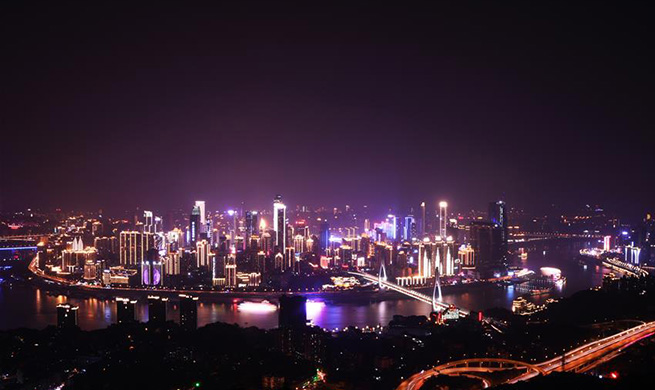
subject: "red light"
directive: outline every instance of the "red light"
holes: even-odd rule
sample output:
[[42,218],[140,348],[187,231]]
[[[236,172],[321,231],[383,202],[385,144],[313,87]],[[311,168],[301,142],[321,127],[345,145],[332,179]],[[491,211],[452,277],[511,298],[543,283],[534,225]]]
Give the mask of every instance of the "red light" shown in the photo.
[[481,322],[482,322],[483,318],[483,314],[482,312],[478,312],[478,321]]
[[619,378],[618,372],[615,371],[610,373],[610,378],[614,379],[618,379],[618,376]]

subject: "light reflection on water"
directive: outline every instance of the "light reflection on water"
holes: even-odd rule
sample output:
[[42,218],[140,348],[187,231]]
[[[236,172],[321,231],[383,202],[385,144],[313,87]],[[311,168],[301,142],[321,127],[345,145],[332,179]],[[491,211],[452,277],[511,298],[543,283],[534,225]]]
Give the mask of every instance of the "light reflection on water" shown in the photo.
[[[7,288],[3,286],[0,290],[0,329],[8,329],[20,327],[41,328],[56,322],[56,304],[70,302],[79,306],[79,324],[84,329],[103,328],[116,321],[115,304],[112,300],[92,298],[81,299],[73,298],[69,300],[64,295],[51,295],[42,290],[25,287]],[[362,327],[388,324],[394,315],[427,315],[430,310],[430,305],[413,300],[402,300],[364,303],[337,303],[314,300],[308,304],[308,317],[317,325],[327,329],[342,328],[350,325]],[[532,248],[527,259],[516,258],[517,264],[536,270],[544,266],[553,266],[561,269],[568,282],[560,289],[556,289],[552,295],[546,294],[531,298],[536,302],[540,303],[553,296],[566,296],[583,289],[587,289],[601,284],[604,270],[597,266],[583,267],[573,258],[582,245],[570,243],[551,245],[541,243]],[[198,308],[198,322],[200,326],[218,321],[238,324],[242,326],[255,326],[263,328],[272,328],[277,326],[277,311],[265,312],[251,312],[239,311],[237,303],[200,302]],[[462,291],[444,291],[443,297],[444,301],[472,310],[484,310],[494,307],[510,308],[512,302],[519,294],[512,288],[504,288],[493,286],[487,286],[482,288],[473,288]],[[137,318],[141,321],[147,321],[147,306],[143,298],[137,306]],[[175,320],[179,319],[179,310],[175,302],[169,302],[168,319]]]

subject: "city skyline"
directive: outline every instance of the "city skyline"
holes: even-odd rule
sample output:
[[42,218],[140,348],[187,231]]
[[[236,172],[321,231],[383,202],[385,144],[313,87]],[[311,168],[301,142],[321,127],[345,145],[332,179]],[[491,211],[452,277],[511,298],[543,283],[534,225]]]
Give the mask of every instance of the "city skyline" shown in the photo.
[[655,150],[652,138],[655,74],[647,57],[655,43],[650,3],[624,2],[280,2],[245,1],[192,4],[177,2],[3,2],[0,6],[0,129],[0,389],[79,390],[115,389],[414,390],[503,388],[507,390],[568,388],[616,390],[655,386],[651,371],[655,349]]

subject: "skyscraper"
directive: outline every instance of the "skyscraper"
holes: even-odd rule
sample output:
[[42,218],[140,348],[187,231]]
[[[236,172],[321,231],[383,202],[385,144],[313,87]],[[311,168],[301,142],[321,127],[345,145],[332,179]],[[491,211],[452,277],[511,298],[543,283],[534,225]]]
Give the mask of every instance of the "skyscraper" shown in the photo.
[[180,294],[180,324],[183,329],[190,330],[195,330],[197,327],[197,305],[198,297],[194,297],[190,295]]
[[145,219],[143,227],[143,232],[148,233],[154,233],[154,221],[153,212],[151,211],[144,211],[144,219]]
[[445,239],[447,236],[447,206],[448,206],[447,202],[443,201],[439,202],[439,236],[440,236]]
[[206,240],[201,240],[196,243],[196,264],[197,268],[209,268],[211,264],[210,258],[211,250],[209,242]]
[[148,250],[154,247],[154,235],[151,233],[135,231],[124,231],[120,233],[119,240],[119,252],[120,264],[126,266],[138,266],[146,258],[146,254]]
[[196,242],[198,241],[202,224],[202,220],[201,211],[200,207],[196,205],[193,208],[190,216],[189,225],[189,242],[186,244],[192,247],[195,246]]
[[286,206],[282,202],[282,198],[279,194],[275,196],[273,205],[274,207],[273,219],[274,219],[275,242],[274,243],[277,247],[280,252],[284,251],[286,244],[286,233],[287,229],[286,216]]
[[135,314],[136,300],[131,300],[127,298],[116,298],[117,319],[117,323],[120,324],[136,322]]
[[200,221],[199,221],[201,226],[205,226],[207,221],[206,220],[206,212],[205,201],[195,201],[195,207],[198,207],[200,214]]
[[490,221],[499,227],[500,231],[499,255],[500,257],[499,261],[506,263],[507,261],[509,231],[508,228],[508,222],[506,204],[503,200],[489,203],[489,217]]
[[324,254],[329,244],[330,233],[329,230],[329,225],[327,221],[323,221],[320,223],[319,244],[320,254]]
[[421,237],[425,236],[426,232],[426,207],[425,202],[421,202],[421,215],[420,230],[419,235],[420,233]]

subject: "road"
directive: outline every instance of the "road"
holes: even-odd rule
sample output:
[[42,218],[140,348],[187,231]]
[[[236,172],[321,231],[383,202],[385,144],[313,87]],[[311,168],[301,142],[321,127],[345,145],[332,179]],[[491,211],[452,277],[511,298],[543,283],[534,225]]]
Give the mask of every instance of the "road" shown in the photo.
[[[450,375],[460,375],[473,376],[477,373],[497,371],[512,368],[525,368],[526,372],[506,382],[511,383],[528,380],[542,374],[546,375],[556,371],[563,371],[584,372],[614,357],[624,349],[641,340],[655,335],[655,321],[641,324],[616,334],[594,341],[573,349],[564,354],[537,364],[533,364],[505,359],[466,359],[447,363],[415,374],[400,384],[396,390],[418,390],[428,378],[439,374]],[[482,381],[485,387],[489,386],[489,381]]]

